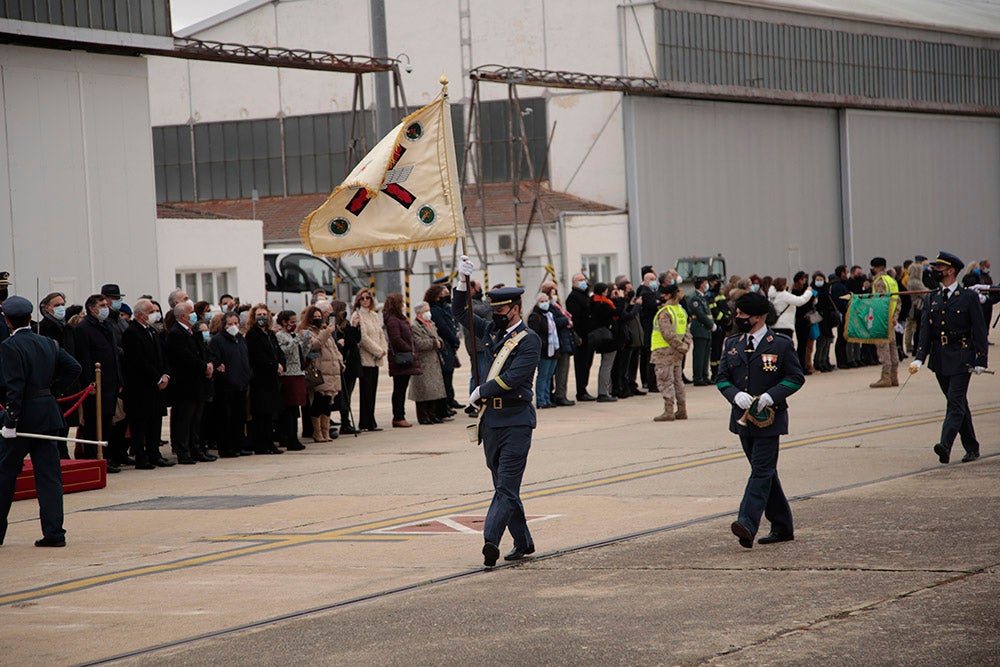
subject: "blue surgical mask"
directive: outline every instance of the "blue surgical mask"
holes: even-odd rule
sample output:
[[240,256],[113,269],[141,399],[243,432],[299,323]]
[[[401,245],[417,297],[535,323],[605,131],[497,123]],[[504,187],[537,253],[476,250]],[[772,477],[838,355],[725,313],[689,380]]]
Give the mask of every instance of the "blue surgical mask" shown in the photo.
[[576,285],[578,289],[582,290],[586,290],[588,286],[588,282],[584,280],[580,280]]
[[753,292],[759,292],[760,288],[760,284],[752,284],[750,287],[750,291]]
[[103,322],[108,318],[109,314],[109,307],[102,307],[98,310],[97,317],[98,320]]
[[550,303],[546,301],[547,302],[543,302],[539,303],[539,308],[543,311],[548,311],[550,307]]
[[120,311],[123,303],[124,302],[120,299],[116,299],[111,301],[111,308],[116,311]]
[[198,322],[198,317],[196,313],[193,312],[189,314],[189,321],[191,325],[193,325]]
[[209,342],[211,337],[209,332],[207,331],[201,331],[203,339],[205,342]]
[[223,304],[221,308],[221,312],[224,314],[229,312],[229,304]]
[[677,284],[676,279],[671,279],[669,284],[671,285],[675,285]]
[[655,289],[658,285],[657,281],[653,280],[646,282],[648,288],[653,289]]
[[65,318],[66,312],[66,308],[63,304],[63,306],[55,306],[53,309],[53,317],[58,320],[62,322]]

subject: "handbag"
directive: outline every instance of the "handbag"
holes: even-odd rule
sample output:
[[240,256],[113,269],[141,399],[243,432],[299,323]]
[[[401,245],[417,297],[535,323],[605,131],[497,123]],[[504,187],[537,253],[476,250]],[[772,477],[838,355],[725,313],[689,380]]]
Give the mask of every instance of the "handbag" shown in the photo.
[[314,388],[322,384],[323,384],[323,377],[320,369],[314,366],[309,366],[304,373],[306,384],[308,388]]
[[395,352],[393,355],[392,363],[397,366],[401,366],[406,367],[414,365],[414,356],[413,352]]
[[595,351],[601,353],[605,352],[614,347],[614,337],[609,327],[598,327],[587,333],[587,344]]
[[806,313],[806,318],[810,324],[817,324],[822,323],[823,317],[817,310],[813,309]]

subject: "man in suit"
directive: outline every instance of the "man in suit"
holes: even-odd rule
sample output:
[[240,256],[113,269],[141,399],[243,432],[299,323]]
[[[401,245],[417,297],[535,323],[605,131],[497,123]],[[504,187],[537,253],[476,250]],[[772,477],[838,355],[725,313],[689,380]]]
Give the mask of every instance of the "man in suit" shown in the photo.
[[162,345],[152,325],[160,318],[151,300],[143,298],[136,302],[133,309],[133,318],[121,337],[123,352],[124,405],[131,425],[135,469],[146,470],[174,465],[162,457],[159,450],[163,416],[166,405],[165,396],[170,380]]
[[[736,302],[735,322],[740,333],[725,339],[717,387],[731,404],[730,431],[738,435],[745,454],[751,465],[751,472],[739,510],[738,518],[730,527],[742,547],[751,549],[763,514],[771,524],[770,533],[759,540],[760,545],[795,539],[791,511],[776,470],[779,448],[779,438],[788,432],[787,398],[804,385],[804,376],[796,351],[790,338],[773,332],[765,324],[769,301],[762,295],[751,292],[740,297]],[[744,414],[755,402],[758,409],[774,410],[773,424],[759,426],[743,419]]]
[[201,461],[215,460],[203,456],[198,445],[198,434],[200,427],[202,406],[205,399],[206,381],[212,377],[214,370],[213,364],[208,360],[207,347],[194,337],[192,329],[193,306],[188,299],[179,303],[173,308],[174,324],[166,334],[167,361],[170,370],[172,407],[170,417],[170,441],[179,463],[183,465],[191,465]]
[[59,451],[55,441],[18,437],[18,432],[56,436],[66,426],[53,392],[71,386],[80,374],[81,365],[52,340],[33,333],[30,328],[32,305],[25,298],[14,296],[4,302],[4,320],[12,334],[0,346],[0,377],[7,390],[6,411],[0,413],[2,443],[0,447],[0,545],[4,540],[8,526],[8,515],[15,495],[16,480],[22,469],[24,456],[31,455],[43,537],[34,543],[39,547],[61,547],[66,545],[63,515],[61,469]]
[[699,277],[694,280],[695,291],[691,295],[689,303],[689,313],[691,320],[690,330],[693,338],[693,380],[695,386],[705,386],[709,384],[709,366],[712,335],[717,327],[713,320],[709,304],[705,295],[708,288],[708,279],[704,277]]
[[[521,288],[506,287],[493,290],[486,295],[492,310],[492,321],[474,315],[475,336],[483,340],[492,362],[489,373],[472,392],[468,402],[472,405],[482,406],[479,431],[487,464],[492,476],[495,491],[484,525],[484,546],[482,551],[485,567],[494,567],[499,557],[499,545],[505,529],[510,531],[515,546],[504,558],[508,561],[519,560],[536,551],[520,497],[520,487],[536,421],[533,399],[532,382],[540,358],[541,340],[521,319]],[[468,319],[466,309],[468,298],[465,282],[474,270],[473,264],[464,255],[458,268],[459,278],[452,307],[456,320]]]
[[565,306],[572,318],[574,331],[578,337],[578,344],[574,356],[574,371],[576,383],[576,398],[577,402],[596,401],[596,398],[588,393],[587,388],[594,356],[594,349],[588,345],[588,335],[592,327],[591,322],[591,300],[588,294],[589,285],[585,276],[581,273],[577,273],[573,277],[572,289],[566,298]]
[[[96,381],[95,363],[101,363],[101,386],[96,389],[101,392],[101,414],[97,415],[97,401],[94,395],[89,396],[82,405],[83,421],[80,430],[80,438],[98,440],[97,421],[101,420],[101,438],[109,440],[108,454],[107,473],[120,473],[119,463],[126,459],[126,453],[118,449],[113,449],[110,440],[117,400],[122,386],[118,350],[113,333],[107,323],[110,311],[108,299],[99,293],[88,297],[85,302],[86,315],[74,331],[74,337],[76,358],[82,366],[81,385],[86,386]],[[96,457],[96,446],[86,444],[83,448],[86,457]]]
[[909,368],[911,374],[918,372],[925,362],[935,374],[939,385],[948,402],[940,440],[933,448],[941,463],[948,464],[955,437],[960,434],[965,453],[962,462],[972,461],[980,456],[980,444],[976,438],[967,397],[971,374],[981,375],[986,369],[988,350],[987,326],[983,316],[980,297],[976,292],[960,286],[956,278],[964,265],[958,257],[949,252],[940,252],[932,264],[933,280],[941,286],[928,295],[923,309],[918,347]]

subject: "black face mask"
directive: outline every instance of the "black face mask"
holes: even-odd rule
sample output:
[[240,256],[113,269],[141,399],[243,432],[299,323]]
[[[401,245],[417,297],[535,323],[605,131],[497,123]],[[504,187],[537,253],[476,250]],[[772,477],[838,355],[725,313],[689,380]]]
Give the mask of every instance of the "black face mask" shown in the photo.
[[7,287],[3,287],[1,288],[0,289],[0,303],[1,303],[7,299],[9,295]]
[[257,326],[261,328],[265,328],[268,324],[268,319],[264,317],[257,317],[256,322]]
[[749,317],[738,317],[738,316],[734,318],[737,330],[742,333],[747,333],[753,328],[753,324]]
[[323,320],[320,318],[313,318],[311,321],[312,325],[316,327],[321,327],[323,324]]
[[937,269],[932,269],[931,274],[932,278],[938,282],[941,282],[944,278],[944,271]]
[[505,331],[508,327],[508,314],[493,313],[492,318],[493,323],[497,331]]

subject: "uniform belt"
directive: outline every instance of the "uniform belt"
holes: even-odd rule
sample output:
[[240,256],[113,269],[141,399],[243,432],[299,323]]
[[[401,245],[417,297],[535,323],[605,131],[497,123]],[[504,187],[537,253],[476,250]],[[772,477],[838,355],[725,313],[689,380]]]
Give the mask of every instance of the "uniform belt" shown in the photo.
[[528,401],[512,399],[505,399],[501,397],[494,397],[488,400],[488,406],[494,409],[498,409],[499,410],[507,408],[520,407],[520,406],[529,405]]
[[971,334],[969,331],[961,332],[949,332],[941,330],[940,334],[940,338],[942,346],[946,346],[951,344],[958,345],[965,347]]
[[30,392],[26,392],[23,398],[25,400],[44,397],[53,395],[52,394],[50,389],[38,389]]

